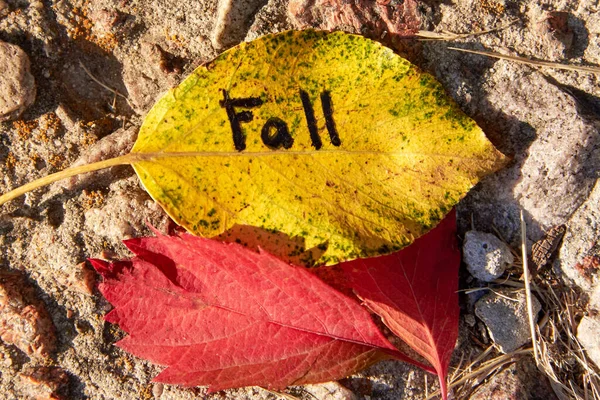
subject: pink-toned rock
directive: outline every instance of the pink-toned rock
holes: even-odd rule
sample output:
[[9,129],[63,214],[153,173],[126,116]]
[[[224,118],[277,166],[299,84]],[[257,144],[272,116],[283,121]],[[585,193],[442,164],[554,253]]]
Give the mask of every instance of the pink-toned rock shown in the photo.
[[[135,57],[125,60],[123,78],[131,104],[139,114],[145,114],[150,108],[160,97],[165,92],[170,88],[178,84],[185,60],[166,52],[158,43],[141,42],[139,53],[139,58]],[[138,62],[141,58],[145,62]]]
[[0,43],[0,121],[11,120],[17,119],[30,105],[34,103],[36,95],[36,87],[34,78],[30,71],[30,62],[28,56],[22,49],[15,45],[3,42]]
[[407,0],[400,4],[393,0],[380,0],[376,1],[368,0],[290,0],[288,8],[289,15],[296,28],[303,29],[310,27],[327,30],[342,30],[365,35],[374,38],[383,38],[387,35],[402,37],[408,37],[414,35],[420,28],[420,19],[417,10],[417,2],[413,0]]
[[94,286],[96,281],[96,274],[92,269],[88,267],[86,262],[83,262],[75,266],[75,270],[70,274],[68,275],[68,279],[66,282],[69,288],[83,294],[92,295]]
[[56,393],[68,383],[68,376],[64,370],[58,367],[40,366],[27,368],[19,374],[28,398],[39,400],[43,399],[46,400],[59,400],[64,398]]
[[6,343],[12,344],[31,357],[40,359],[47,358],[56,347],[55,328],[52,321],[42,303],[35,301],[32,288],[28,286],[21,275],[3,272],[0,276],[0,338]]

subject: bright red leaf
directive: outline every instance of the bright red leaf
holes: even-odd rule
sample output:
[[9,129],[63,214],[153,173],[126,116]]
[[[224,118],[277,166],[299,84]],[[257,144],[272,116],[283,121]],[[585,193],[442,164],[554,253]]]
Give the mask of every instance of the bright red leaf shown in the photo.
[[189,386],[209,385],[211,391],[253,385],[280,389],[290,385],[334,380],[348,375],[384,358],[404,358],[380,332],[371,319],[369,312],[355,300],[337,291],[303,268],[289,265],[266,253],[256,253],[236,244],[228,244],[184,234],[180,236],[162,236],[130,240],[124,243],[138,256],[129,262],[108,263],[97,260],[92,261],[96,269],[105,279],[99,290],[115,306],[105,319],[118,325],[130,335],[116,344],[135,355],[168,367],[154,379],[160,382]]
[[458,270],[460,262],[460,254],[456,240],[456,215],[453,210],[437,227],[417,240],[410,246],[397,253],[380,257],[356,260],[341,264],[349,284],[367,307],[382,318],[384,323],[398,336],[433,365],[439,377],[444,400],[447,396],[446,377],[450,360],[458,335],[459,308],[458,303]]

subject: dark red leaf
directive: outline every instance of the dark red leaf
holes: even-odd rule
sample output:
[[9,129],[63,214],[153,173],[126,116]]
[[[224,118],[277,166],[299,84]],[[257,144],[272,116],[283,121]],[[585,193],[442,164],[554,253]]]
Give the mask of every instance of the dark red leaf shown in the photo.
[[184,234],[180,236],[162,236],[130,240],[125,243],[137,256],[130,264],[94,262],[95,267],[106,279],[99,289],[115,308],[105,318],[118,325],[130,335],[117,344],[137,356],[168,367],[154,379],[160,382],[189,386],[209,385],[211,391],[227,388],[254,385],[281,389],[289,385],[334,380],[348,375],[384,358],[404,358],[379,331],[371,319],[369,312],[355,300],[333,289],[304,268],[291,266],[266,253],[256,253],[236,244],[228,244]]
[[447,397],[446,376],[450,360],[458,335],[459,308],[458,303],[458,270],[460,262],[460,254],[456,241],[456,216],[453,210],[437,227],[402,251],[386,256],[352,261],[342,264],[350,285],[358,296],[370,310],[382,317],[384,323],[397,335],[432,364],[438,374],[444,399]]

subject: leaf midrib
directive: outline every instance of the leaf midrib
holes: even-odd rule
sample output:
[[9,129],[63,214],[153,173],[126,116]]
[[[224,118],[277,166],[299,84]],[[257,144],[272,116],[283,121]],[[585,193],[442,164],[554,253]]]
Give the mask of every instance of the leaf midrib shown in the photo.
[[359,150],[317,150],[287,151],[283,152],[275,151],[258,151],[260,152],[244,151],[240,152],[236,151],[210,151],[188,152],[143,152],[133,151],[129,154],[131,163],[150,161],[161,158],[194,157],[258,157],[281,156],[312,156],[325,155],[329,156],[334,155],[359,155],[392,156],[417,157],[433,157],[448,158],[464,160],[482,160],[477,157],[466,157],[453,154],[424,153],[416,152],[406,152]]

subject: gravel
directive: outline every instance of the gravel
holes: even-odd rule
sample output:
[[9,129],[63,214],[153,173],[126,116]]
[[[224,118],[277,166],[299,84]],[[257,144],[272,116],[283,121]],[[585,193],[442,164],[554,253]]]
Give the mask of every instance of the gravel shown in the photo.
[[30,63],[29,58],[25,52],[18,46],[0,41],[0,75],[0,121],[13,120],[18,118],[28,107],[34,103],[36,95],[36,87],[34,78],[30,71]]
[[486,282],[490,282],[501,276],[507,268],[514,262],[514,258],[509,247],[494,235],[487,233],[476,231],[468,231],[465,236],[465,240],[463,246],[463,259],[471,275],[480,280]]

